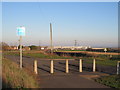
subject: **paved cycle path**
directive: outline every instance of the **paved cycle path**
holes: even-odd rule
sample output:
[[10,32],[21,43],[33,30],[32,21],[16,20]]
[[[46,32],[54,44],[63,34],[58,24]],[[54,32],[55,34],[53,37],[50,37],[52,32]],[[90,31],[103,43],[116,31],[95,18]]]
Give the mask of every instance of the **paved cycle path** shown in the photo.
[[[78,72],[78,67],[77,67],[70,65],[69,66],[69,74],[65,73],[65,65],[60,63],[65,63],[65,61],[59,61],[61,60],[54,61],[54,73],[52,74],[50,74],[50,62],[49,60],[45,60],[37,58],[38,64],[38,80],[40,84],[40,87],[43,88],[110,88],[108,87],[98,83],[88,77],[94,76],[96,77],[103,74],[96,72],[83,71],[82,73]],[[23,67],[29,70],[33,71],[33,63],[35,59],[36,58],[27,57],[23,57]],[[19,63],[19,56],[7,55],[4,57],[7,58],[17,63],[18,65]],[[72,64],[73,61],[68,62]]]

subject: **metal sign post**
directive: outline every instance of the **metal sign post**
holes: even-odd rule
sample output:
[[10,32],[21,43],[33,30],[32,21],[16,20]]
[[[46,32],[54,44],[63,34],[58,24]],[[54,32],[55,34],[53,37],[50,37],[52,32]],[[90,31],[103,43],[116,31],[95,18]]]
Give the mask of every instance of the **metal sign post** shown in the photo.
[[20,68],[22,68],[22,36],[20,36]]
[[20,67],[22,70],[22,36],[25,36],[25,27],[18,27],[17,30],[17,35],[20,36],[20,41],[19,39],[20,43],[19,42],[20,45]]

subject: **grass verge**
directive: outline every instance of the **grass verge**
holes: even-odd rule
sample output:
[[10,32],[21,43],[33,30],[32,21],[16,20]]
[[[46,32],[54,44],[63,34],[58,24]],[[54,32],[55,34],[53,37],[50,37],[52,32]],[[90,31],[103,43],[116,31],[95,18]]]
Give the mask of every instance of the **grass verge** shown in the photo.
[[23,69],[21,70],[17,64],[9,60],[4,58],[2,61],[2,72],[3,70],[2,74],[2,78],[3,88],[39,88],[37,81],[33,75],[29,75],[31,74],[25,71],[27,70]]
[[109,75],[111,76],[107,76],[101,77],[97,79],[95,79],[95,81],[105,85],[113,88],[117,88],[120,89],[120,75]]

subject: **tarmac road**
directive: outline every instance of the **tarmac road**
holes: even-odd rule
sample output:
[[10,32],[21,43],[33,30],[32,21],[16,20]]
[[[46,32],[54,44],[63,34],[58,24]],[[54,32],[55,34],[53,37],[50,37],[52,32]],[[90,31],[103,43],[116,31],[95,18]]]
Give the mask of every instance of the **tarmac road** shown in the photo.
[[[65,61],[59,61],[61,60],[54,61],[54,74],[50,74],[50,62],[49,60],[45,60],[37,58],[38,64],[38,80],[40,84],[40,87],[43,88],[109,88],[109,87],[102,85],[90,79],[88,79],[82,76],[88,75],[87,76],[91,75],[89,76],[96,76],[101,75],[101,73],[95,72],[94,73],[89,71],[83,71],[82,73],[78,72],[78,63],[73,61],[69,61],[70,65],[69,66],[69,72],[67,75],[65,72]],[[35,59],[36,58],[27,57],[23,57],[23,67],[29,70],[33,71],[33,62]],[[19,56],[7,55],[4,57],[7,58],[17,63],[18,65],[19,63]],[[85,68],[85,65],[84,66]]]

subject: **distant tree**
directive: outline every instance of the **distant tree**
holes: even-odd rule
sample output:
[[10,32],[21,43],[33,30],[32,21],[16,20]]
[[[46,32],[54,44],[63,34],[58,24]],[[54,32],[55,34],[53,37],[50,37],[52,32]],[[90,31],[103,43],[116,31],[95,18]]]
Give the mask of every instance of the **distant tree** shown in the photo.
[[0,42],[0,50],[2,50],[2,42]]
[[39,48],[37,46],[33,45],[29,46],[30,48],[30,50],[37,50]]
[[6,43],[5,42],[1,42],[0,45],[1,48],[2,46],[2,50],[5,51],[10,50],[10,46]]

